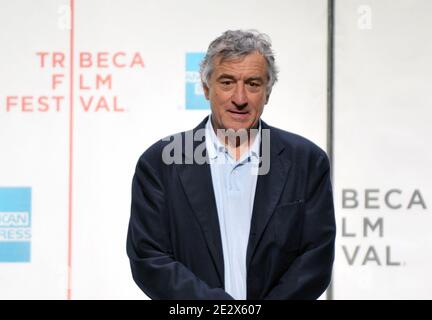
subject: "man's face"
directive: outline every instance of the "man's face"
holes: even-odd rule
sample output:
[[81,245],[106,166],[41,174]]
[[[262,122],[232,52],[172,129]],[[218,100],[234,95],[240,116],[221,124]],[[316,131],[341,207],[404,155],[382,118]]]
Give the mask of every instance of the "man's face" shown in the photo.
[[252,53],[241,58],[229,59],[222,61],[220,57],[214,57],[214,69],[209,80],[209,86],[204,85],[204,91],[206,99],[210,101],[214,129],[232,129],[234,130],[256,128],[264,107],[267,102],[266,91],[267,81],[267,64],[265,59],[260,53]]

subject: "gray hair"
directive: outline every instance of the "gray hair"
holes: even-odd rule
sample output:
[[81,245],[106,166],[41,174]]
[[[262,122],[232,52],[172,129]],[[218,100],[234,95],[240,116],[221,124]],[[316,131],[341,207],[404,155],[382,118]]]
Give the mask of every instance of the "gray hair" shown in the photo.
[[267,100],[274,84],[277,80],[277,76],[278,70],[275,64],[275,60],[274,53],[271,48],[271,40],[267,35],[254,30],[229,30],[226,31],[209,45],[206,55],[200,66],[200,71],[201,81],[208,87],[210,78],[214,68],[214,57],[219,56],[223,59],[227,59],[243,57],[254,52],[260,53],[265,59],[267,63],[268,80],[267,87]]

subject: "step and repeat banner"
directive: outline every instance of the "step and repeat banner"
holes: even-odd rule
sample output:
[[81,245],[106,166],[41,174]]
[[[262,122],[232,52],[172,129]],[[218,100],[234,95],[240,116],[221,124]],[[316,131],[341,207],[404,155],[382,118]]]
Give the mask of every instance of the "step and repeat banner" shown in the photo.
[[334,299],[432,299],[432,278],[428,275],[432,265],[432,152],[431,148],[432,126],[432,43],[429,39],[432,35],[432,2],[427,0],[374,0],[336,1],[335,47],[334,174],[335,201],[338,226],[337,248],[333,282]]
[[[327,138],[327,2],[320,0],[221,1],[204,3],[197,0],[174,1],[134,0],[111,1],[97,0],[0,0],[0,288],[0,299],[148,299],[133,282],[126,252],[126,238],[130,209],[131,182],[137,160],[144,150],[157,140],[170,134],[194,128],[210,112],[199,82],[199,64],[210,42],[227,29],[256,29],[271,36],[280,73],[262,119],[274,126],[303,135],[326,149]],[[431,299],[432,281],[427,273],[432,266],[432,216],[430,210],[432,198],[432,152],[430,148],[432,105],[432,44],[429,40],[432,28],[432,3],[427,0],[335,0],[335,25],[334,188],[337,228],[336,256],[331,294],[334,299]]]
[[129,0],[116,1],[94,0],[22,0],[14,1],[0,0],[0,7],[0,213],[0,299],[147,299],[133,281],[126,252],[126,238],[130,209],[131,182],[137,160],[144,150],[157,140],[173,133],[193,128],[210,112],[199,82],[198,66],[210,42],[228,29],[258,29],[271,37],[280,71],[280,80],[275,86],[263,115],[265,122],[303,135],[326,148],[326,4],[322,1],[268,1],[264,2],[232,1],[203,2],[196,0],[179,1]]

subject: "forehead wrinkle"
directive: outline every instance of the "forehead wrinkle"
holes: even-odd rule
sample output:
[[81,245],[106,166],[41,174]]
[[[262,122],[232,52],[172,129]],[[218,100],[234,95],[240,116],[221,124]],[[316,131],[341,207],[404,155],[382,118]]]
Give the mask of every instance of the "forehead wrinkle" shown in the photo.
[[228,62],[223,62],[215,66],[215,74],[216,78],[220,78],[223,75],[227,75],[231,76],[235,78],[259,78],[264,79],[266,76],[266,71],[265,66],[258,62],[250,62],[247,64],[240,63],[236,63],[231,61],[226,61]]

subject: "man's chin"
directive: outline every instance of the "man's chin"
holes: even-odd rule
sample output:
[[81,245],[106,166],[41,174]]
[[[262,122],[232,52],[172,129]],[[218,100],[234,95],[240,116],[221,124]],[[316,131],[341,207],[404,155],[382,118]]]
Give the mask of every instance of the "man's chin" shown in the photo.
[[251,128],[252,127],[252,123],[249,122],[251,121],[228,121],[225,128],[228,130],[234,130],[235,132],[243,130],[247,130]]
[[233,131],[237,133],[241,133],[240,132],[249,130],[249,127],[247,126],[231,126],[226,129],[228,131]]

